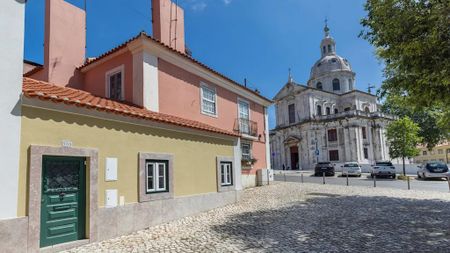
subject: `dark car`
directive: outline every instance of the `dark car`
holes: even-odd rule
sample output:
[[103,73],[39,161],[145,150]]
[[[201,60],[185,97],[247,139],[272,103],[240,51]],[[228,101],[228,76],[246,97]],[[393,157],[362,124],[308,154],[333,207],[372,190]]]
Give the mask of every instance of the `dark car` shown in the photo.
[[326,176],[334,176],[335,174],[335,169],[334,164],[333,164],[329,162],[320,162],[315,165],[314,175],[317,176],[322,176],[324,172]]

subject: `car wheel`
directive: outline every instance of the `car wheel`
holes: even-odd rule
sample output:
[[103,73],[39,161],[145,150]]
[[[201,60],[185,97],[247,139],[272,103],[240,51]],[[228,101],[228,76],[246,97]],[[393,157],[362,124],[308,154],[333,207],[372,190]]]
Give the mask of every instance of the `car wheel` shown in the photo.
[[426,180],[427,178],[425,174],[424,173],[422,174],[423,180]]
[[394,175],[393,174],[392,179],[396,179],[396,175]]
[[419,179],[422,178],[418,172],[417,175]]
[[363,175],[359,174],[358,177],[361,177]]
[[374,176],[374,174],[371,174],[371,178],[375,177]]

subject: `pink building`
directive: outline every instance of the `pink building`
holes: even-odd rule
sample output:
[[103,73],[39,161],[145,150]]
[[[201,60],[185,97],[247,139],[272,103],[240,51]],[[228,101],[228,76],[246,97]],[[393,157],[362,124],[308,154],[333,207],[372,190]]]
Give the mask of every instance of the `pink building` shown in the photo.
[[169,0],[152,0],[153,20],[153,36],[141,33],[118,46],[95,58],[85,59],[85,15],[84,11],[61,0],[46,0],[44,65],[29,69],[25,76],[32,78],[87,91],[96,96],[107,98],[138,106],[148,110],[200,122],[221,129],[238,133],[241,150],[242,187],[250,187],[256,184],[256,170],[270,168],[269,134],[267,108],[273,102],[256,92],[241,85],[194,59],[186,52],[184,34],[184,11]]

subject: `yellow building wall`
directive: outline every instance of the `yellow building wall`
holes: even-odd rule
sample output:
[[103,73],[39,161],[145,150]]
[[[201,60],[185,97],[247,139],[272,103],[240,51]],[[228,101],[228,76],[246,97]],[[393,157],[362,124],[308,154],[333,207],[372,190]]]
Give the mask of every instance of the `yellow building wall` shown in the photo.
[[420,153],[419,151],[419,155],[414,158],[414,162],[418,163],[422,163],[430,161],[441,161],[446,163],[450,163],[450,143],[444,143],[446,142],[439,144],[430,151],[425,147],[419,147]]
[[[61,146],[62,140],[71,140],[74,147],[83,148],[97,148],[99,153],[98,192],[99,206],[104,206],[105,189],[118,189],[118,196],[125,196],[125,203],[138,202],[138,152],[159,153],[169,153],[174,155],[174,172],[173,179],[175,196],[181,196],[199,194],[217,191],[216,156],[233,156],[233,141],[184,133],[117,122],[83,116],[27,107],[22,107],[22,114],[21,147],[18,217],[27,215],[27,197],[28,186],[27,174],[28,168],[28,150],[30,145]],[[118,157],[118,181],[105,182],[105,157]]]

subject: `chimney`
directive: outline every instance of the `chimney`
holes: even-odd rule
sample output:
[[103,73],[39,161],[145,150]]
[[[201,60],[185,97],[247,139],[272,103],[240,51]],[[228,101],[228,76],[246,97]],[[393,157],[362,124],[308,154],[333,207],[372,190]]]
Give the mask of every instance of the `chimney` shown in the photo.
[[186,53],[185,44],[184,21],[184,13],[183,9],[176,4],[169,0],[152,0],[152,13],[153,33],[153,37],[158,40],[174,49],[183,53]]
[[86,34],[86,16],[85,11],[77,7],[62,0],[46,0],[45,15],[44,67],[42,79],[55,84],[78,88],[82,88],[82,78],[81,74],[76,68],[84,63],[85,58]]

